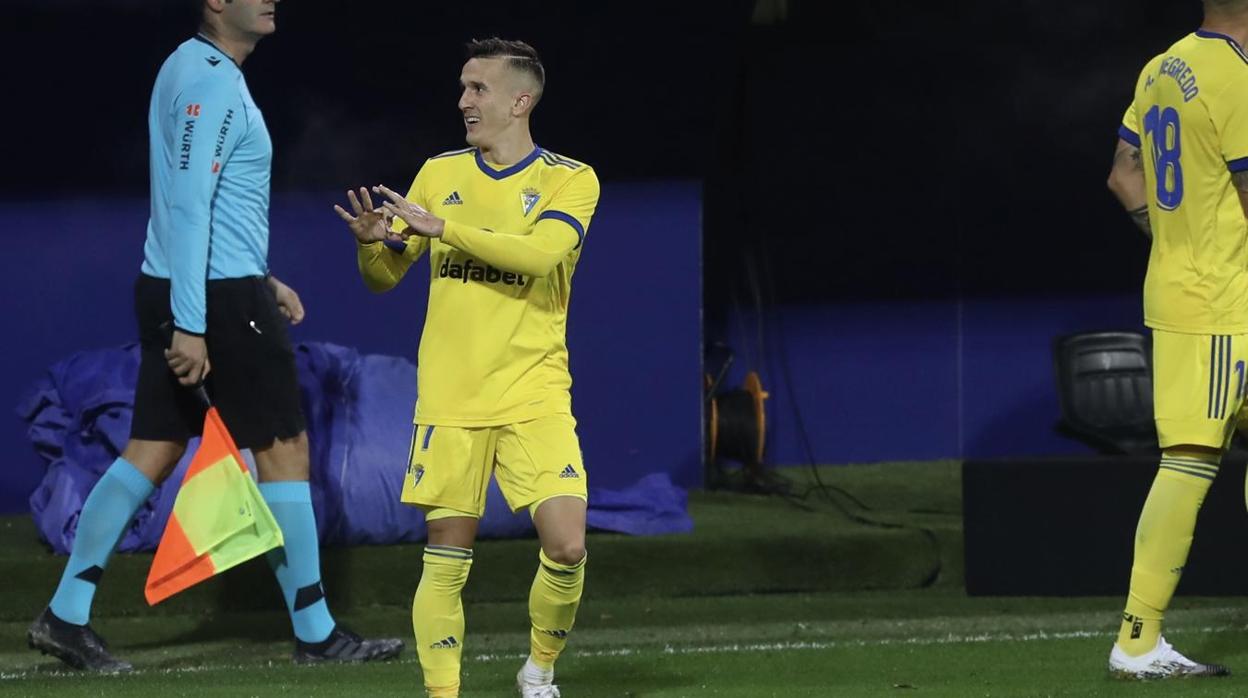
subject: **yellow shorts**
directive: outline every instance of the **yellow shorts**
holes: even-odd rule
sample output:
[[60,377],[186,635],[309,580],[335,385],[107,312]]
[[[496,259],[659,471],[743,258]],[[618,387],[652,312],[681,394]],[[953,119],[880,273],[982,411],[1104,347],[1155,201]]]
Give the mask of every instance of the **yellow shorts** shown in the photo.
[[566,414],[556,414],[520,423],[496,427],[468,428],[430,425],[415,425],[408,467],[400,500],[427,510],[448,509],[483,516],[489,476],[493,473],[509,507],[515,512],[555,496],[575,496],[585,499],[587,495],[587,478],[573,416]]
[[1245,367],[1248,360],[1248,335],[1196,335],[1153,330],[1153,382],[1155,419],[1161,447],[1190,444],[1219,448],[1227,447],[1239,422],[1244,403],[1246,384]]

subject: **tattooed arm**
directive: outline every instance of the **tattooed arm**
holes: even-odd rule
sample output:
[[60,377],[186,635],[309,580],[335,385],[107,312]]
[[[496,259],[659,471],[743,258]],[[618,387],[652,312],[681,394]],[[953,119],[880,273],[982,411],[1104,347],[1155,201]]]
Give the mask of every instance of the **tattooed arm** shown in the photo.
[[[1144,171],[1140,149],[1124,140],[1119,139],[1108,181],[1108,185],[1133,220],[1145,235],[1151,238],[1152,234],[1149,218]],[[1248,177],[1245,177],[1245,187],[1241,190],[1241,200],[1248,195]]]

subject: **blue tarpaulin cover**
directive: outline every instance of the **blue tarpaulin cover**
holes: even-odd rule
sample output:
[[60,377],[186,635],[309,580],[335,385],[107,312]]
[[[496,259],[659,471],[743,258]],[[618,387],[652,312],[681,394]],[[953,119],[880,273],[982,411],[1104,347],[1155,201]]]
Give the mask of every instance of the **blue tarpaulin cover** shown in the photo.
[[[304,343],[296,346],[298,372],[309,437],[313,503],[322,543],[332,545],[384,544],[424,540],[425,533],[422,512],[399,501],[412,432],[415,366],[404,358],[360,354],[351,348],[325,343]],[[128,438],[139,358],[137,343],[118,348],[80,352],[53,365],[21,399],[17,412],[26,423],[33,446],[46,464],[46,474],[30,498],[31,512],[42,538],[57,552],[69,553],[82,506],[93,485],[123,449]],[[685,494],[664,472],[645,475],[628,488],[617,490],[589,488],[589,528],[638,535],[654,535],[692,531]],[[194,441],[169,479],[148,499],[124,534],[118,549],[124,551],[154,550],[172,508],[176,491],[196,446]],[[492,481],[479,536],[486,538],[521,537],[533,531],[527,512],[512,514]],[[586,463],[592,481],[594,464]]]

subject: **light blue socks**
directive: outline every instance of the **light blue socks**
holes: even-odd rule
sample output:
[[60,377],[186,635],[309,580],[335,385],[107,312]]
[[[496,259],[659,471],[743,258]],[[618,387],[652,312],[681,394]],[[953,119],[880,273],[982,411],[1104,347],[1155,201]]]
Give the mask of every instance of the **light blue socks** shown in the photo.
[[281,529],[285,543],[284,547],[269,552],[267,558],[281,586],[297,639],[309,643],[321,642],[326,639],[336,624],[329,612],[321,581],[318,537],[308,481],[262,482],[259,489]]
[[59,618],[71,624],[86,625],[89,621],[93,597],[108,560],[138,508],[145,502],[155,487],[136,467],[119,457],[99,480],[88,496],[79,517],[71,555],[50,605],[51,610]]

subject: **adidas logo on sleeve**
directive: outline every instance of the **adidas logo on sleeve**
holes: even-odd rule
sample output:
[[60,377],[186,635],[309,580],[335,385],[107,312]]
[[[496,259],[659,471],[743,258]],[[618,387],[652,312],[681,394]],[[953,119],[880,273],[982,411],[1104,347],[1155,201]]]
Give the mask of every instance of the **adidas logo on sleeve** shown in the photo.
[[568,464],[559,475],[560,479],[579,478],[579,474],[571,464]]

